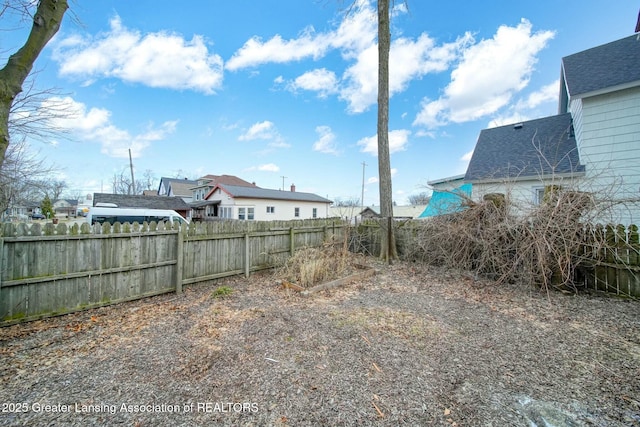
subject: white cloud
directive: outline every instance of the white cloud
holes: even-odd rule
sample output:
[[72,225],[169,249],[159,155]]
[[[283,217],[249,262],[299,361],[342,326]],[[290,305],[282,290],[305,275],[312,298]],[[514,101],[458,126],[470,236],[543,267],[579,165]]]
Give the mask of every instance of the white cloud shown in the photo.
[[459,159],[464,162],[468,162],[470,161],[474,151],[473,149],[465,154]]
[[533,118],[549,115],[551,111],[545,110],[541,112],[536,110],[539,106],[547,104],[557,105],[559,88],[559,79],[554,82],[544,86],[537,91],[530,93],[527,97],[516,102],[512,107],[492,118],[488,125],[489,128],[506,125],[529,120]]
[[270,164],[265,164],[258,166],[258,170],[260,171],[273,172],[277,172],[281,169],[278,166],[272,163],[268,163]]
[[297,78],[290,84],[288,88],[293,91],[300,89],[317,92],[320,98],[325,98],[329,95],[337,92],[337,87],[338,81],[336,75],[332,71],[328,71],[325,67],[307,72]]
[[264,121],[253,124],[244,134],[239,136],[238,140],[243,141],[262,140],[269,141],[269,147],[274,148],[285,148],[290,147],[290,144],[286,143],[278,131],[274,123],[270,121]]
[[264,140],[268,140],[272,139],[277,135],[277,131],[273,122],[269,121],[262,121],[254,124],[242,135],[238,139],[242,141],[258,140],[259,139]]
[[[390,154],[395,152],[407,150],[405,149],[408,144],[408,139],[411,134],[411,132],[407,130],[395,130],[389,132],[389,150]],[[374,156],[378,156],[378,146],[377,135],[373,135],[375,136],[363,138],[357,142],[357,145],[362,147],[361,152],[369,153]]]
[[[415,40],[407,38],[399,38],[392,41],[389,62],[389,88],[390,96],[405,91],[412,80],[422,77],[427,74],[445,71],[458,56],[458,52],[472,41],[471,35],[467,33],[454,42],[437,46],[435,40],[423,33]],[[378,45],[374,43],[359,53],[356,62],[347,69],[343,77],[344,86],[341,92],[341,98],[349,102],[348,111],[355,113],[361,113],[377,102]]]
[[54,59],[60,63],[60,75],[84,79],[87,85],[99,78],[118,78],[128,82],[143,84],[148,86],[181,90],[191,90],[212,94],[221,87],[223,78],[222,61],[221,56],[209,53],[203,36],[196,35],[189,41],[177,34],[165,32],[142,34],[123,26],[120,17],[116,16],[110,22],[111,30],[92,39],[84,39],[78,36],[73,36],[62,40],[56,44]]
[[319,138],[313,145],[313,150],[323,153],[336,155],[339,154],[335,137],[330,127],[326,126],[319,126],[315,129],[318,136],[319,134]]
[[436,100],[423,100],[422,109],[413,124],[433,128],[451,122],[459,123],[474,120],[494,113],[509,103],[514,95],[526,87],[537,60],[536,56],[554,35],[552,31],[543,31],[532,34],[532,24],[524,19],[515,27],[501,26],[492,39],[483,40],[464,49],[460,64],[451,72],[451,81],[444,91],[444,95]]
[[286,63],[292,61],[297,61],[309,57],[316,59],[323,57],[329,46],[326,39],[322,34],[316,35],[313,27],[308,27],[297,39],[285,40],[279,35],[274,36],[269,40],[264,43],[260,37],[255,36],[248,40],[227,62],[225,65],[226,70],[235,71],[243,68],[252,67],[268,63]]
[[47,100],[43,103],[68,113],[66,117],[51,119],[51,126],[68,131],[78,138],[91,141],[98,141],[101,145],[101,152],[109,156],[119,158],[128,158],[128,150],[131,149],[132,157],[139,157],[145,149],[149,147],[152,142],[163,140],[170,134],[175,132],[178,121],[168,121],[159,126],[149,125],[146,131],[137,135],[132,135],[126,130],[120,129],[110,122],[111,113],[107,110],[98,108],[89,108],[83,103],[75,101],[70,97],[58,98],[54,97]]
[[543,87],[538,91],[531,93],[523,103],[523,105],[518,104],[516,108],[526,108],[530,109],[535,108],[544,103],[551,102],[557,103],[558,98],[559,94],[559,89],[560,85],[559,79]]

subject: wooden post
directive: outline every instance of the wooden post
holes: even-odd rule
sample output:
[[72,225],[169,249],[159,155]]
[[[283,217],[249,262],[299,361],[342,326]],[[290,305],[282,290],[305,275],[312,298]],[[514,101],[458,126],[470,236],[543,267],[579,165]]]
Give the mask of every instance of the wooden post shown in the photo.
[[184,233],[186,233],[186,228],[185,230],[181,226],[177,235],[177,252],[176,275],[176,293],[178,294],[182,293],[183,277],[183,263],[184,253],[183,255],[184,247]]
[[293,257],[295,253],[295,237],[294,228],[292,227],[290,227],[290,232],[289,230],[290,236],[289,235],[290,245],[290,256]]
[[248,233],[245,233],[244,237],[245,251],[244,260],[245,258],[244,267],[244,273],[246,278],[248,278],[250,274],[250,265],[251,261],[250,256],[250,247],[249,242],[250,238]]
[[0,233],[0,299],[1,301],[3,297],[2,294],[2,274],[4,270],[3,265],[3,249],[4,239],[1,232]]

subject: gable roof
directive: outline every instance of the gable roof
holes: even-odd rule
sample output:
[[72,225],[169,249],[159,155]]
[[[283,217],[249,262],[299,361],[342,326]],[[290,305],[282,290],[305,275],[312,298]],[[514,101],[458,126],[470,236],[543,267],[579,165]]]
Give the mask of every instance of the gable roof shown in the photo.
[[566,113],[520,123],[487,129],[481,131],[465,176],[465,181],[490,181],[533,177],[538,178],[555,174],[571,174],[584,172],[584,166],[579,164],[579,157],[575,137],[573,133],[571,114]]
[[171,190],[175,196],[190,197],[192,196],[191,188],[197,185],[197,181],[185,179],[176,178],[172,178],[162,177],[159,185],[158,194],[163,185],[165,186],[167,193]]
[[133,195],[129,195],[102,193],[94,193],[93,202],[93,207],[98,203],[113,203],[122,208],[137,208],[160,209],[169,209],[179,211],[184,211],[190,209],[189,205],[180,197],[155,196]]
[[[258,187],[254,184],[256,183],[251,183],[240,178],[236,176],[230,175],[213,175],[209,174],[199,178],[199,181],[208,181],[207,183],[201,186],[208,186],[213,187],[219,184],[224,184],[228,185],[237,186]],[[196,181],[192,188],[198,186],[198,181]]]
[[606,89],[630,87],[640,85],[640,42],[638,34],[631,36],[577,53],[562,58],[562,70],[567,91],[572,98],[580,97],[589,93],[602,91]]
[[255,186],[245,186],[221,184],[217,184],[209,193],[205,198],[206,199],[218,188],[235,198],[269,199],[274,200],[302,201],[307,202],[332,203],[332,201],[312,193],[286,191],[269,189],[265,189]]

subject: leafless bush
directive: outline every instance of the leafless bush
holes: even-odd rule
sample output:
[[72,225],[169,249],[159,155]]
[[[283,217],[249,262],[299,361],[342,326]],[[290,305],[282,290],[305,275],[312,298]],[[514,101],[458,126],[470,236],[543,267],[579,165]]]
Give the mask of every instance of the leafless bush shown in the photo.
[[282,280],[286,280],[305,288],[327,281],[342,277],[350,264],[350,257],[346,239],[343,241],[338,241],[332,240],[324,243],[321,247],[317,248],[308,247],[299,250],[280,268],[274,273]]

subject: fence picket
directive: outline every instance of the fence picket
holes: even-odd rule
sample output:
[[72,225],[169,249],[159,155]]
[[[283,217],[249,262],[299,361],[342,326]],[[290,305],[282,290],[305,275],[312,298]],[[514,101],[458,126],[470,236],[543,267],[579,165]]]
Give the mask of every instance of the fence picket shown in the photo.
[[244,274],[282,264],[290,250],[289,232],[279,230],[292,228],[295,249],[303,245],[320,246],[329,229],[339,236],[346,227],[345,223],[322,219],[309,222],[299,221],[286,222],[222,221],[185,225],[181,227],[168,223],[118,224],[88,225],[68,227],[64,224],[3,224],[0,228],[0,326],[91,308],[168,292],[180,292],[183,284],[191,284],[237,274]]

